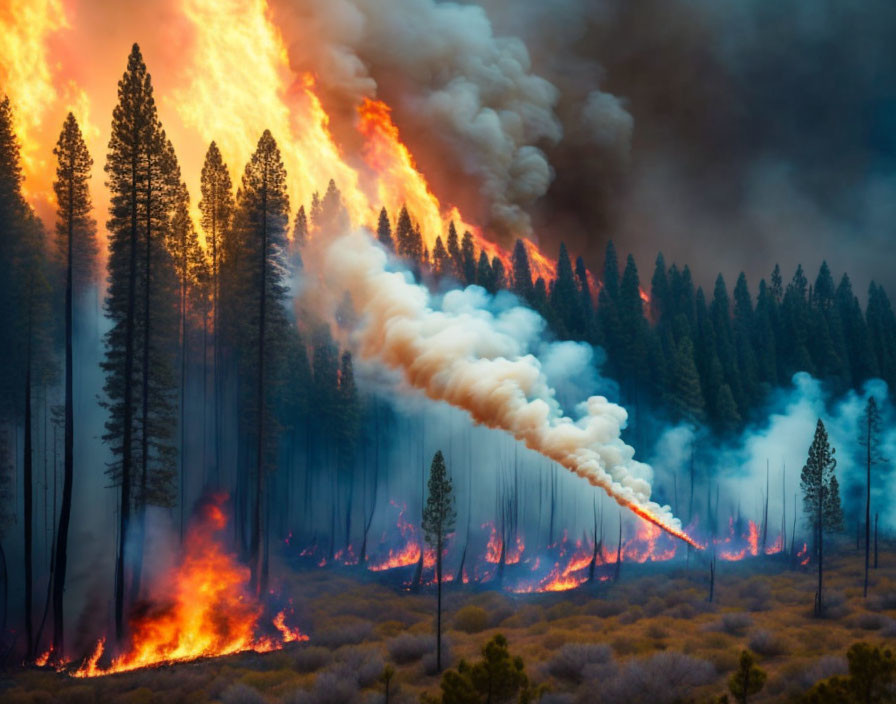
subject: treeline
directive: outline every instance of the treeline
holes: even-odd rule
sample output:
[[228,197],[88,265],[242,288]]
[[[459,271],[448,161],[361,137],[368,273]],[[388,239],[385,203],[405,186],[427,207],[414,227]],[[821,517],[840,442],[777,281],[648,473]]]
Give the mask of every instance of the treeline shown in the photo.
[[[285,536],[300,492],[309,510],[311,493],[320,485],[339,487],[347,534],[351,533],[352,493],[364,408],[355,385],[351,355],[334,344],[328,326],[294,312],[288,296],[293,258],[287,235],[290,219],[286,172],[274,137],[265,130],[235,190],[216,143],[209,146],[201,176],[200,222],[206,245],[202,246],[190,213],[190,198],[173,148],[158,117],[151,79],[136,44],[119,85],[104,169],[110,196],[104,312],[108,327],[104,337],[103,388],[82,391],[87,402],[98,394],[106,413],[104,440],[112,455],[106,474],[119,494],[114,585],[114,618],[119,639],[125,635],[127,606],[140,598],[149,507],[178,508],[182,535],[186,508],[206,489],[225,489],[232,495],[234,544],[252,568],[252,585],[259,593],[266,589],[271,531]],[[56,238],[48,247],[46,230],[26,201],[12,104],[5,97],[0,105],[0,293],[0,386],[0,492],[0,588],[4,604],[0,633],[6,630],[6,597],[9,581],[3,544],[15,522],[16,480],[21,475],[25,646],[27,659],[35,656],[49,615],[54,653],[64,653],[64,598],[74,482],[83,481],[94,468],[75,464],[75,434],[95,431],[74,414],[73,372],[96,362],[79,356],[98,282],[97,231],[88,184],[93,161],[74,116],[67,115],[56,149]],[[314,197],[312,229],[346,216],[334,184],[322,199]],[[50,580],[45,602],[34,590],[37,577]],[[41,520],[54,528],[36,545],[35,529]],[[300,240],[308,226],[301,208],[294,224]],[[57,503],[57,464],[63,468]],[[43,508],[35,490],[43,488]],[[52,508],[46,503],[53,484]],[[44,479],[35,476],[40,463]]]
[[804,371],[824,381],[835,395],[859,387],[870,378],[881,378],[896,389],[896,317],[883,287],[871,282],[864,311],[846,273],[836,284],[825,261],[811,285],[801,265],[786,285],[777,264],[768,279],[761,279],[754,297],[744,274],[739,275],[731,294],[722,274],[718,274],[711,296],[695,285],[688,267],[668,266],[660,253],[649,284],[642,283],[634,258],[630,254],[622,268],[612,241],[607,246],[600,280],[592,278],[580,256],[573,265],[565,246],[561,244],[553,281],[534,277],[525,245],[519,239],[514,247],[509,272],[500,258],[476,250],[473,236],[467,232],[459,239],[453,224],[449,226],[446,247],[439,236],[430,256],[405,208],[400,211],[393,237],[387,212],[381,212],[377,238],[429,279],[452,278],[465,285],[477,284],[492,292],[507,288],[544,316],[559,339],[581,340],[605,348],[608,357],[604,372],[619,383],[622,401],[636,412],[643,407],[663,410],[672,420],[706,424],[719,434],[736,431],[755,418],[771,390],[789,383],[795,372]]

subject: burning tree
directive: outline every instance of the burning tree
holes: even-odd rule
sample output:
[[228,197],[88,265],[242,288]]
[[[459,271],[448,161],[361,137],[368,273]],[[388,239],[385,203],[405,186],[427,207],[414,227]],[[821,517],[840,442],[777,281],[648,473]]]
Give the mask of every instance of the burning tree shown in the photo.
[[437,613],[437,631],[436,660],[437,670],[441,672],[441,590],[442,580],[443,546],[445,538],[454,528],[456,517],[455,498],[452,492],[452,485],[441,451],[437,451],[432,461],[428,486],[429,495],[423,513],[422,524],[426,540],[436,551]]
[[823,537],[825,529],[839,529],[842,525],[842,513],[839,494],[839,485],[834,472],[836,466],[835,449],[828,443],[828,436],[823,423],[819,418],[813,441],[809,449],[807,462],[801,472],[801,486],[803,493],[804,509],[815,532],[815,537],[818,568],[818,583],[814,606],[815,615],[819,616],[823,614],[823,599],[822,595],[823,577]]

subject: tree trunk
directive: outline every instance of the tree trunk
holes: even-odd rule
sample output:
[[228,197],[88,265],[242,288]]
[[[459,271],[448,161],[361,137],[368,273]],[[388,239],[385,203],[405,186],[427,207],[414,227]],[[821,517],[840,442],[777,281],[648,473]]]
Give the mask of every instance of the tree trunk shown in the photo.
[[874,569],[878,569],[878,521],[879,515],[876,511],[875,515],[874,532],[874,561],[873,565]]
[[865,519],[865,550],[864,573],[863,596],[867,598],[869,577],[870,549],[870,511],[871,495],[872,435],[871,431],[872,429],[871,417],[869,415],[867,424],[866,445],[866,496]]
[[29,320],[24,387],[24,454],[23,463],[24,522],[24,610],[26,634],[26,658],[30,661],[34,654],[34,640],[32,616],[33,601],[33,564],[32,560],[33,524],[33,478],[32,433],[31,362],[31,333]]
[[256,475],[252,535],[252,545],[250,554],[255,592],[258,597],[263,591],[261,543],[261,516],[264,466],[265,430],[265,343],[266,319],[267,238],[267,165],[264,166],[262,188],[262,210],[260,276],[258,341],[257,352],[257,370],[256,399],[257,406],[256,431]]
[[121,489],[119,515],[119,539],[115,578],[115,616],[116,638],[120,643],[124,634],[124,624],[123,620],[124,604],[125,573],[124,569],[126,542],[130,519],[131,497],[133,402],[134,317],[136,306],[136,272],[138,239],[137,220],[137,188],[136,183],[137,167],[136,156],[132,159],[131,206],[131,232],[129,258],[128,302],[125,322],[126,330],[124,374],[122,437]]
[[822,589],[823,583],[823,495],[823,490],[818,500],[817,518],[818,568],[818,579],[816,601],[816,616],[821,616],[824,610]]
[[436,645],[437,653],[437,673],[442,672],[441,653],[441,623],[442,601],[442,537],[440,528],[437,541],[437,548],[436,563],[437,573],[436,577],[437,583],[437,641]]
[[[63,489],[55,551],[55,570],[53,578],[53,653],[56,658],[62,658],[64,653],[64,593],[67,564],[67,545],[72,503],[73,483],[73,292],[73,218],[71,212],[67,218],[68,230],[65,305],[65,395],[64,460]],[[73,201],[73,180],[69,180],[69,204]]]

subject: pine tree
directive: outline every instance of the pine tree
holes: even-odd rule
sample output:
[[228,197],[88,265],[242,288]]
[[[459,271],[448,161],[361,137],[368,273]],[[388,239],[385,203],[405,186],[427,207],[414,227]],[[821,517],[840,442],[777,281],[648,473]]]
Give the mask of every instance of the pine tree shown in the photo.
[[351,523],[354,482],[354,468],[361,421],[361,411],[358,393],[354,378],[353,366],[351,353],[345,350],[341,356],[339,378],[338,382],[337,471],[347,494],[345,512],[345,546],[347,550],[351,543]]
[[213,354],[214,434],[215,439],[214,472],[216,480],[220,480],[222,417],[223,374],[222,365],[223,322],[220,314],[222,295],[224,262],[228,255],[228,249],[232,250],[232,231],[234,207],[233,188],[228,169],[215,142],[211,142],[201,172],[201,198],[199,203],[200,221],[205,237],[206,247],[210,257],[211,294],[212,302]]
[[729,690],[738,704],[746,704],[751,696],[761,691],[767,677],[766,673],[755,664],[755,659],[749,651],[743,650],[740,656],[738,669],[729,680]]
[[815,533],[815,549],[818,565],[818,582],[815,600],[815,615],[820,616],[824,613],[823,590],[823,540],[825,530],[838,530],[842,525],[842,512],[840,506],[839,487],[834,471],[836,466],[835,449],[830,446],[825,426],[819,418],[813,441],[809,449],[808,458],[801,472],[801,487],[803,494],[804,511]]
[[649,311],[649,317],[654,323],[658,323],[664,320],[671,308],[669,298],[670,294],[669,285],[665,263],[662,253],[659,253],[656,260],[654,273],[651,280],[651,287]]
[[502,260],[496,254],[492,259],[491,266],[492,272],[491,274],[493,287],[496,292],[506,289],[507,287],[506,271]]
[[576,260],[575,272],[576,284],[579,294],[579,311],[581,316],[582,334],[582,339],[593,342],[594,340],[594,315],[591,286],[590,287],[589,275],[585,266],[583,258],[580,255]]
[[866,470],[865,513],[865,552],[863,596],[867,597],[868,588],[871,538],[870,530],[871,522],[871,501],[872,467],[883,462],[880,450],[881,417],[877,402],[874,396],[869,395],[859,426],[859,441],[863,451],[863,458]]
[[700,380],[694,360],[694,352],[693,345],[689,337],[683,337],[677,346],[673,363],[672,384],[670,391],[670,404],[675,418],[695,426],[705,418],[703,393],[700,384]]
[[480,254],[476,271],[475,283],[487,290],[490,293],[495,293],[495,289],[492,277],[492,270],[490,261],[485,251],[480,251]]
[[584,327],[580,307],[581,302],[573,271],[565,244],[561,243],[557,261],[557,272],[551,292],[550,304],[553,311],[557,334],[564,339],[581,339]]
[[866,310],[866,321],[872,349],[876,358],[879,373],[890,389],[896,388],[896,318],[887,295],[882,287],[873,282],[869,285],[869,292]]
[[324,196],[320,203],[320,213],[318,227],[326,232],[336,235],[342,234],[348,229],[350,221],[339,190],[336,186],[334,179],[330,179]]
[[[114,610],[117,638],[123,637],[126,548],[134,505],[140,517],[146,502],[167,503],[171,471],[170,427],[172,378],[167,335],[171,322],[170,259],[164,249],[163,235],[168,225],[171,201],[169,176],[173,167],[173,154],[159,123],[150,79],[137,44],[133,45],[126,72],[119,83],[106,164],[111,200],[109,230],[109,282],[105,308],[112,325],[106,336],[106,358],[102,365],[106,374],[105,393],[109,414],[104,438],[111,446],[114,458],[108,472],[120,488],[119,543],[116,559],[115,600]],[[140,560],[137,556],[134,569],[139,570]],[[136,575],[131,586],[140,586]]]
[[[92,207],[88,183],[93,162],[74,116],[69,112],[54,151],[57,160],[56,177],[54,188],[57,204],[57,247],[60,258],[65,264],[65,294],[64,307],[65,329],[65,400],[63,488],[55,550],[55,559],[53,577],[53,652],[61,657],[64,651],[64,592],[67,569],[67,550],[74,478],[73,340],[75,290],[84,289],[95,268],[97,248],[95,224],[91,217]],[[76,277],[80,279],[81,285],[76,287]]]
[[629,254],[618,294],[619,326],[618,338],[619,342],[619,357],[617,363],[620,369],[620,381],[627,399],[636,401],[638,390],[644,387],[647,379],[647,350],[646,337],[647,325],[643,310],[643,303],[636,264],[633,257]]
[[428,497],[423,513],[422,525],[427,543],[434,547],[436,555],[437,609],[437,659],[437,671],[441,671],[441,593],[444,544],[447,537],[454,529],[456,517],[455,500],[452,490],[452,481],[447,471],[441,451],[437,451],[432,460],[428,485]]
[[[245,252],[243,275],[247,321],[242,356],[246,363],[246,377],[254,387],[246,392],[255,448],[253,505],[251,524],[249,556],[255,593],[260,595],[266,588],[267,566],[262,549],[265,503],[264,496],[264,477],[270,466],[276,445],[276,431],[271,413],[275,400],[267,390],[276,387],[283,372],[284,341],[287,337],[285,268],[286,232],[289,215],[289,203],[286,187],[286,173],[277,144],[269,131],[265,130],[245,169],[237,196],[236,227]],[[328,209],[321,226],[326,226],[339,218],[336,209],[341,197],[328,191]]]
[[377,239],[387,250],[391,252],[395,250],[394,243],[392,237],[391,226],[386,208],[384,206],[379,213],[377,229]]
[[517,238],[512,255],[513,277],[513,291],[522,301],[530,301],[532,296],[532,275],[527,252],[523,240]]
[[756,358],[756,343],[754,339],[755,322],[752,301],[745,275],[742,271],[734,288],[733,341],[737,373],[743,393],[741,409],[743,415],[751,405],[759,402],[758,389],[758,372]]
[[476,282],[476,266],[475,247],[471,232],[465,231],[461,241],[462,268],[463,280],[465,285],[470,285]]
[[449,224],[446,245],[447,251],[452,263],[453,273],[454,278],[461,282],[463,281],[463,259],[460,248],[460,242],[453,220]]
[[845,339],[849,366],[850,381],[853,388],[859,388],[864,381],[878,375],[877,361],[872,346],[868,328],[858,299],[853,292],[851,282],[848,276],[844,273],[838,286],[836,294],[837,305]]
[[399,215],[395,230],[395,250],[398,255],[406,260],[410,260],[412,256],[413,246],[413,227],[410,216],[406,207],[402,206]]

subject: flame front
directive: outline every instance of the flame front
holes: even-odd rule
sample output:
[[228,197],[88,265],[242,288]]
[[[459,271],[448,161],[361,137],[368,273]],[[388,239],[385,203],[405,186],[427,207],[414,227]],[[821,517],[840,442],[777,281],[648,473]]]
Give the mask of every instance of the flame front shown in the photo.
[[90,677],[155,665],[229,654],[249,650],[264,652],[280,648],[283,643],[308,639],[299,630],[286,624],[286,611],[279,612],[272,621],[278,635],[260,635],[264,607],[249,594],[250,570],[224,549],[219,535],[228,525],[223,507],[225,495],[218,495],[204,505],[185,536],[182,559],[178,566],[158,580],[152,602],[137,607],[129,622],[130,646],[106,668],[98,665],[104,654],[105,640],[100,640],[94,652],[74,674],[78,677]]

